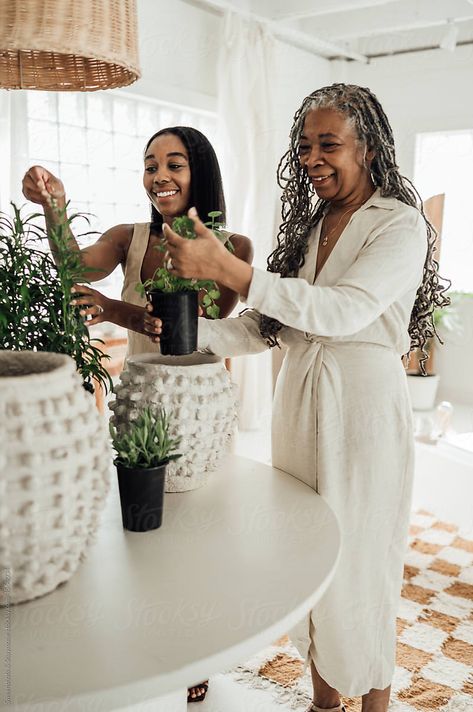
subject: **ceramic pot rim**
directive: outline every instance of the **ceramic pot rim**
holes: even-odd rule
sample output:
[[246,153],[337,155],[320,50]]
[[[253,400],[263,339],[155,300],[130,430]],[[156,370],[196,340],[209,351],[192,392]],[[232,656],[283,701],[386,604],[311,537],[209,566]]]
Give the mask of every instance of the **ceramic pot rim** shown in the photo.
[[127,359],[127,365],[139,370],[145,368],[158,368],[168,367],[174,370],[178,368],[188,371],[194,369],[202,370],[203,368],[212,369],[216,365],[223,364],[223,358],[210,354],[206,354],[199,352],[195,352],[191,354],[182,356],[169,356],[151,352],[152,353],[145,353],[132,356]]
[[44,387],[76,371],[75,363],[71,356],[54,352],[16,351],[0,350],[0,383],[2,389],[11,388],[20,389],[27,380],[29,389],[34,389],[38,386]]

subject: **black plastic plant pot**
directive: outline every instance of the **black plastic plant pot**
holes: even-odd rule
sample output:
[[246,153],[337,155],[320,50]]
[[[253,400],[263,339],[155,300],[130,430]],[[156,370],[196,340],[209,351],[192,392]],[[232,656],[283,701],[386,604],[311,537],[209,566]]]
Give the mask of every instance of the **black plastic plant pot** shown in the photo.
[[159,528],[162,524],[163,504],[166,468],[167,462],[157,467],[148,469],[138,468],[127,468],[116,464],[118,479],[123,527],[128,530],[138,532],[143,532]]
[[190,354],[197,350],[198,310],[198,291],[186,291],[171,293],[165,293],[155,290],[149,292],[147,296],[153,307],[152,315],[161,318],[162,324],[162,332],[160,336],[160,347],[162,355],[185,355]]

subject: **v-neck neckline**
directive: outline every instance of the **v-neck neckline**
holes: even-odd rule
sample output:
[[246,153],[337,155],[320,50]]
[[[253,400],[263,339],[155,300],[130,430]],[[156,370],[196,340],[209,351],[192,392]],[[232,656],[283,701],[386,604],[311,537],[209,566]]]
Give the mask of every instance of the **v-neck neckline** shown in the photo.
[[318,271],[317,270],[317,263],[322,225],[325,215],[323,217],[318,223],[315,229],[314,239],[315,241],[315,260],[314,275],[312,279],[312,284],[315,285],[330,259],[344,235],[353,217],[358,211],[355,211],[342,231],[335,244]]
[[141,255],[139,266],[139,278],[141,283],[144,282],[142,273],[144,260],[148,250],[149,249],[152,236],[151,230],[151,226],[152,225],[148,224],[147,236],[147,240],[142,241],[145,243],[144,250]]
[[327,264],[340,241],[342,240],[343,236],[355,215],[360,211],[366,210],[369,207],[377,200],[388,200],[390,199],[381,198],[380,192],[380,188],[376,187],[370,197],[352,213],[349,220],[340,235],[336,243],[322,265],[317,274],[317,264],[318,252],[320,241],[320,236],[323,220],[324,220],[330,206],[328,205],[324,212],[323,216],[316,225],[315,230],[314,239],[316,243],[315,248],[315,260],[314,275],[312,279],[312,284],[316,283]]

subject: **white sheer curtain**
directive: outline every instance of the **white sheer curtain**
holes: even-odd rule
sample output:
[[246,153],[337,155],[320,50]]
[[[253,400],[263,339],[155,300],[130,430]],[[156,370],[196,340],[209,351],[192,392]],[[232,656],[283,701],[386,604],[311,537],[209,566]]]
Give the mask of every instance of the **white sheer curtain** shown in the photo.
[[0,210],[4,212],[8,212],[8,205],[10,198],[10,171],[8,170],[11,160],[11,143],[10,139],[11,125],[11,117],[10,92],[0,90],[0,154],[2,157],[3,166],[0,170]]
[[10,201],[13,200],[19,206],[26,201],[21,192],[21,182],[23,175],[23,165],[28,154],[28,140],[26,106],[26,92],[22,91],[11,92],[6,90],[0,90],[0,154],[2,158],[0,169],[0,209],[11,215]]
[[[230,11],[225,17],[218,71],[218,110],[220,158],[227,204],[227,225],[230,230],[247,236],[252,240],[255,250],[254,266],[266,268],[266,259],[272,248],[275,231],[275,220],[278,197],[276,179],[277,158],[274,138],[275,134],[271,101],[271,89],[274,85],[271,75],[274,65],[274,40],[264,27]],[[240,404],[239,423],[241,429],[257,429],[263,424],[262,420],[269,415],[272,397],[272,373],[271,356],[269,352],[258,356],[244,357],[232,360],[232,374],[240,389]]]

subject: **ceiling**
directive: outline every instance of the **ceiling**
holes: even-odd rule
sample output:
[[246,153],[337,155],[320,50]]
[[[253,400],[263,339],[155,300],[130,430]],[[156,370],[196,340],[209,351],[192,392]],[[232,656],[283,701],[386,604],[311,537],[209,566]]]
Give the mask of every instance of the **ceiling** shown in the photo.
[[[229,8],[269,24],[272,30],[279,38],[330,59],[344,57],[350,60],[365,62],[379,57],[436,48],[441,52],[454,52],[456,47],[473,44],[473,0],[290,0],[237,0],[186,0],[192,4],[214,12],[222,13]],[[443,42],[447,45],[443,50],[439,45]]]

